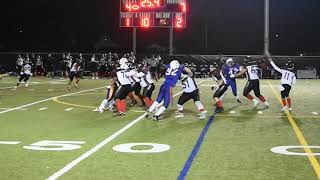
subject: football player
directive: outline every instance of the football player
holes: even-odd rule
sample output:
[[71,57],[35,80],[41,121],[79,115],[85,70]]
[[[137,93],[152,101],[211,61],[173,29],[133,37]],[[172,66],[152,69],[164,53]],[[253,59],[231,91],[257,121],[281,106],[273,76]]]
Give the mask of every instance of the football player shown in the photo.
[[76,60],[75,64],[74,62],[70,70],[69,78],[68,89],[66,90],[71,91],[71,85],[74,79],[75,78],[76,78],[75,87],[77,88],[79,87],[78,84],[80,80],[80,74],[81,62],[78,60]]
[[226,81],[223,75],[221,70],[219,68],[217,64],[214,64],[214,71],[213,69],[212,75],[214,79],[217,84],[216,86],[212,87],[212,91],[213,90],[217,89],[214,94],[213,97],[216,103],[216,112],[219,113],[224,111],[223,105],[222,104],[222,100],[225,95],[228,88],[227,84],[226,86]]
[[114,101],[115,93],[116,92],[118,87],[117,88],[116,78],[112,78],[108,86],[107,87],[106,96],[104,100],[101,103],[98,109],[97,108],[98,112],[103,113],[105,110],[106,109],[112,112],[114,111],[114,110],[115,99]]
[[141,79],[140,84],[143,89],[143,99],[147,107],[150,108],[151,106],[154,102],[152,99],[152,94],[155,88],[155,86],[152,79],[151,74],[148,67],[140,64],[138,67],[138,72],[137,77]]
[[183,112],[184,108],[183,105],[191,99],[193,99],[195,104],[196,105],[199,112],[200,112],[200,116],[199,119],[205,119],[206,117],[206,113],[204,109],[204,107],[200,100],[200,98],[199,89],[197,84],[194,79],[194,76],[190,76],[185,72],[183,72],[181,76],[181,78],[183,89],[183,93],[180,97],[178,101],[177,107],[178,111],[179,114],[175,117],[178,118],[183,118],[184,116]]
[[140,86],[141,79],[136,76],[138,73],[136,69],[132,68],[131,69],[131,74],[133,74],[134,75],[129,77],[131,82],[131,90],[128,96],[129,96],[129,97],[132,101],[131,106],[133,106],[138,103],[137,102],[134,97],[133,93],[140,99],[141,105],[141,106],[145,106],[145,103],[142,95],[141,94],[141,84]]
[[294,72],[294,65],[290,60],[286,65],[286,69],[280,69],[273,61],[269,52],[266,52],[266,55],[270,63],[275,70],[282,74],[280,87],[281,95],[282,100],[283,108],[281,111],[283,112],[287,110],[292,111],[292,105],[290,96],[290,92],[292,88],[292,87],[296,82],[296,76]]
[[25,87],[28,87],[29,83],[28,82],[29,79],[32,75],[32,70],[31,72],[32,67],[30,62],[28,63],[24,63],[21,69],[20,75],[21,75],[15,87],[16,88],[18,88],[19,84],[20,86],[21,81],[24,81],[25,83]]
[[231,86],[232,92],[235,97],[236,97],[237,101],[237,102],[241,104],[241,103],[237,90],[237,86],[236,82],[235,77],[234,75],[240,72],[240,68],[239,64],[235,64],[232,58],[230,58],[226,60],[226,64],[224,66],[223,64],[222,71],[223,75],[222,78],[226,78],[224,80],[227,86],[227,89],[230,85]]
[[151,113],[152,112],[157,108],[162,101],[163,99],[164,103],[164,106],[161,106],[157,111],[153,118],[156,121],[161,121],[160,116],[169,106],[172,95],[172,90],[176,85],[176,84],[180,77],[183,70],[187,72],[189,76],[193,77],[193,74],[191,70],[183,65],[179,65],[181,64],[176,60],[172,60],[169,65],[166,65],[166,71],[165,80],[160,89],[159,94],[157,99],[148,110],[147,113],[146,117],[149,117]]
[[253,97],[250,93],[253,90],[256,97],[267,107],[269,107],[270,106],[263,95],[261,95],[260,90],[260,86],[259,77],[258,72],[259,74],[259,69],[257,64],[256,61],[254,61],[250,60],[249,62],[245,64],[243,70],[239,73],[234,76],[237,77],[244,75],[242,74],[246,74],[247,80],[248,80],[246,85],[244,88],[243,92],[243,96],[253,102],[253,107],[255,108],[258,106],[259,102],[258,100]]
[[124,61],[120,61],[120,66],[117,70],[116,77],[117,75],[117,81],[119,85],[119,87],[116,92],[115,96],[116,104],[118,111],[116,115],[120,115],[121,116],[126,115],[126,102],[125,100],[131,90],[131,85],[130,76],[133,76],[135,72],[134,71],[130,71],[127,60],[122,60]]

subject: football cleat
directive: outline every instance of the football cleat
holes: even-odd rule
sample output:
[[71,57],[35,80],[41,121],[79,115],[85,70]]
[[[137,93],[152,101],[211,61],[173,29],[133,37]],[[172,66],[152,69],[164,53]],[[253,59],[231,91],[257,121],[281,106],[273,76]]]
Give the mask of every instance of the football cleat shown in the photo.
[[291,113],[293,109],[291,108],[288,109]]
[[201,112],[200,116],[199,117],[200,120],[206,119],[206,113],[205,112]]
[[160,122],[161,122],[160,116],[158,116],[154,115],[152,119],[155,121]]
[[29,85],[29,83],[27,81],[25,84],[25,87],[28,87]]
[[225,110],[224,109],[223,107],[219,108],[217,107],[216,109],[216,113],[221,113]]
[[100,107],[99,106],[98,111],[99,113],[103,113],[104,111],[104,109]]
[[150,112],[147,112],[146,116],[145,117],[145,118],[149,118],[151,114]]
[[269,108],[270,106],[270,105],[267,101],[265,102],[264,103],[265,107]]
[[137,104],[137,101],[131,101],[133,102],[129,105],[132,106],[133,106]]
[[281,111],[282,112],[284,112],[288,109],[287,106],[284,106]]

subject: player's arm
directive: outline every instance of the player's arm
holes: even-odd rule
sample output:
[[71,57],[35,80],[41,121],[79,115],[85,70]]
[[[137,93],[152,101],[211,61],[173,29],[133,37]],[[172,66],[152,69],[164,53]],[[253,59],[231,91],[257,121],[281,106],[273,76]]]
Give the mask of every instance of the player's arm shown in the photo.
[[184,71],[188,73],[189,77],[193,77],[194,75],[192,71],[190,71],[192,70],[187,67],[186,68],[185,66]]
[[230,75],[231,78],[235,78],[240,77],[247,72],[247,69],[245,68],[243,68],[242,71],[238,72],[240,73]]
[[282,73],[282,70],[277,66],[276,65],[273,61],[271,57],[271,55],[269,51],[267,51],[266,54],[266,56],[273,68],[277,71],[281,73]]

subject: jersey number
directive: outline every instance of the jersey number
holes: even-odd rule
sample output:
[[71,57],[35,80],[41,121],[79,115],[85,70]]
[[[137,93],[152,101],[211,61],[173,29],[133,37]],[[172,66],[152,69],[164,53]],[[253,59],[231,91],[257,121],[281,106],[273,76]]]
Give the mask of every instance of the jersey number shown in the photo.
[[171,76],[169,75],[173,76],[177,76],[177,74],[176,74],[178,70],[179,69],[174,69],[168,68],[166,74],[167,76]]

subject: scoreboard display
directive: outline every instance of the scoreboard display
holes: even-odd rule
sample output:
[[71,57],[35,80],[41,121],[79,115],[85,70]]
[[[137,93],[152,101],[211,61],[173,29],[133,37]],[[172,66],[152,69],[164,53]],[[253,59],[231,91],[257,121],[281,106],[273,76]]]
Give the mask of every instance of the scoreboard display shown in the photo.
[[142,27],[146,28],[151,27],[165,27],[182,28],[186,28],[186,19],[187,5],[186,0],[120,0],[120,27]]

